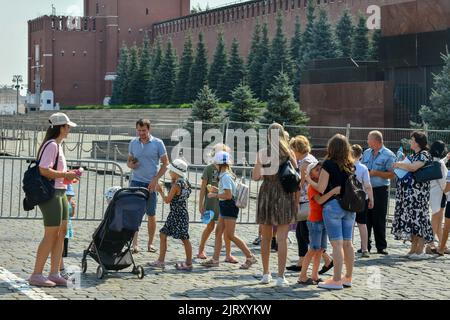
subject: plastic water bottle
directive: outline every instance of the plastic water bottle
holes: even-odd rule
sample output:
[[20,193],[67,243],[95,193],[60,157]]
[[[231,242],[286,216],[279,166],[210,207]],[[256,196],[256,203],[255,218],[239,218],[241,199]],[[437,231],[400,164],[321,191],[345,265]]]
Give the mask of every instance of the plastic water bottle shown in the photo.
[[84,172],[84,168],[83,167],[79,167],[81,168],[75,170],[75,174],[76,174],[78,178],[80,178]]
[[397,152],[396,157],[397,157],[397,161],[400,161],[404,159],[404,155],[402,146],[401,145]]
[[82,175],[84,171],[85,170],[81,167],[78,169],[74,170],[74,172],[77,176],[77,179],[72,180],[74,181],[67,180],[69,179],[64,179],[63,184],[69,185],[68,184],[76,183],[79,181],[77,181]]

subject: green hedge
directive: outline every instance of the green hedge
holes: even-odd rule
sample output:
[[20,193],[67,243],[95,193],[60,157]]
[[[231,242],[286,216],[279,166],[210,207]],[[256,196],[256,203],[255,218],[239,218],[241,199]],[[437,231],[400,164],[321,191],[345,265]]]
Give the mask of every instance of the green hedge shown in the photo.
[[97,105],[93,105],[71,106],[65,106],[61,107],[61,110],[89,110],[106,109],[104,110],[111,109],[125,109],[123,110],[132,109],[168,109],[166,108],[173,109],[187,109],[192,108],[192,104],[182,104],[178,105],[113,105],[109,106]]
[[[97,105],[92,105],[70,106],[62,106],[60,110],[95,110],[106,109],[104,110],[113,109],[121,109],[125,110],[130,109],[188,109],[192,108],[192,104],[180,104],[176,105],[113,105],[109,106]],[[220,103],[219,105],[222,109],[226,109],[229,105],[229,103]],[[267,106],[267,102],[261,102],[260,107],[261,109],[265,109]]]

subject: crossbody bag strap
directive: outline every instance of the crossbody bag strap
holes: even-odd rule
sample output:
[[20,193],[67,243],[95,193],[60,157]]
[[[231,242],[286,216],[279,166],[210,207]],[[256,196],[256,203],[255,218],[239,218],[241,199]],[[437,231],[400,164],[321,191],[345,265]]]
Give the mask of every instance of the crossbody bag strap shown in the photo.
[[38,155],[37,162],[40,162],[44,152],[47,147],[52,141],[50,141],[52,140],[48,141],[42,149],[39,156],[39,153]]
[[[48,145],[54,141],[51,140],[47,142],[47,143],[43,148],[37,160],[38,165],[39,164],[42,158],[44,152]],[[57,153],[53,168],[53,170],[57,171],[57,167],[59,158],[59,146],[57,143]]]

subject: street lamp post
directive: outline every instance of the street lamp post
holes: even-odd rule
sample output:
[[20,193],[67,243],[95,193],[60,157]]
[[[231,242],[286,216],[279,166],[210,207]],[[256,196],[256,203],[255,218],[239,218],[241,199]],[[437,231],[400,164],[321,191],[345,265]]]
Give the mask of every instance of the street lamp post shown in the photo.
[[17,91],[16,109],[16,113],[18,116],[19,112],[19,91],[22,85],[18,84],[23,82],[23,79],[21,75],[14,75],[12,80],[15,85],[14,87]]

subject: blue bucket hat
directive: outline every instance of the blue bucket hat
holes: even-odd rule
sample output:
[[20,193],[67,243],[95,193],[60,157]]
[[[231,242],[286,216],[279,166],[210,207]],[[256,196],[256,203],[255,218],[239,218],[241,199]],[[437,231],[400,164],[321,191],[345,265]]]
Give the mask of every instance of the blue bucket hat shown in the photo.
[[74,190],[72,184],[69,184],[67,185],[66,196],[75,196]]

